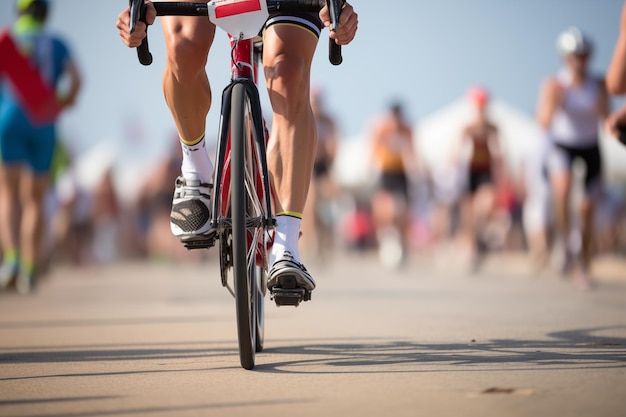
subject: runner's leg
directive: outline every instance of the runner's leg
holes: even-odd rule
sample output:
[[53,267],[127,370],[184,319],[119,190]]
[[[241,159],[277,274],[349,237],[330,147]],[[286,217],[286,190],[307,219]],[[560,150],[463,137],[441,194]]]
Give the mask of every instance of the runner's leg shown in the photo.
[[0,288],[8,284],[9,282],[17,272],[19,259],[18,246],[18,224],[19,186],[21,179],[21,166],[13,164],[9,165],[5,164],[0,164],[0,245],[2,249],[3,257],[2,269],[0,267]]
[[40,251],[42,245],[44,226],[44,198],[49,185],[49,177],[47,172],[33,173],[27,170],[23,176],[21,193],[22,209],[22,217],[20,233],[21,239],[21,264],[22,272],[32,277],[38,265]]
[[572,156],[568,150],[552,145],[549,154],[548,161],[550,172],[550,182],[552,194],[555,232],[555,243],[557,266],[562,274],[568,272],[572,260],[569,240],[571,228],[570,201],[572,182]]
[[587,288],[592,285],[591,266],[594,248],[595,229],[594,218],[596,203],[602,196],[602,164],[600,150],[597,147],[584,152],[582,156],[586,165],[585,188],[585,194],[580,203],[579,210],[581,221],[581,231],[582,243],[580,261],[581,270],[579,276],[579,283],[583,288]]

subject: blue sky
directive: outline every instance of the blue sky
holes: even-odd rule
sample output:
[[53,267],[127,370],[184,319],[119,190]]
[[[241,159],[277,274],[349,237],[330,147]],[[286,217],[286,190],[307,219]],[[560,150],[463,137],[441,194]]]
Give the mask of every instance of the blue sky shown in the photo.
[[[409,0],[386,1],[353,0],[360,17],[359,32],[354,42],[344,49],[344,64],[335,68],[327,62],[327,42],[325,38],[320,43],[313,70],[313,83],[325,90],[328,104],[336,113],[344,136],[349,137],[364,134],[370,120],[393,99],[400,99],[406,103],[409,116],[416,121],[461,96],[470,85],[480,83],[489,87],[493,95],[529,114],[533,113],[541,80],[561,65],[555,50],[555,39],[559,32],[571,25],[577,25],[592,37],[597,47],[592,66],[600,73],[606,69],[617,36],[622,0]],[[85,79],[85,88],[80,97],[79,106],[66,114],[61,123],[62,135],[84,148],[100,140],[122,141],[131,124],[139,142],[154,141],[154,150],[171,143],[173,126],[162,98],[160,81],[165,55],[159,24],[151,30],[151,47],[156,60],[151,67],[143,67],[136,60],[134,51],[126,49],[119,40],[114,26],[117,14],[127,3],[123,0],[55,0],[49,27],[70,42]],[[229,77],[227,38],[222,34],[217,35],[207,68],[210,75],[216,102]],[[10,24],[13,18],[13,0],[0,0],[0,27]],[[215,106],[208,118],[208,137],[215,136],[218,115]]]

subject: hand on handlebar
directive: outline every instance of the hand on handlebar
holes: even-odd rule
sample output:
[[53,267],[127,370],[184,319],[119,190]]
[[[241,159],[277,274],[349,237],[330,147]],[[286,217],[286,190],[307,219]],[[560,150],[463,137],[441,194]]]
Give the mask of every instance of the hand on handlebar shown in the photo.
[[328,6],[324,6],[320,11],[319,15],[321,20],[325,27],[331,29],[330,38],[335,40],[338,45],[347,45],[354,39],[358,26],[358,15],[350,4],[345,3],[342,9],[337,30],[333,30],[336,28],[331,28],[331,19]]
[[[132,48],[137,47],[141,44],[142,40],[147,37],[147,28],[146,24],[140,21],[137,22],[134,33],[130,34],[130,7],[127,7],[118,17],[116,26],[119,31],[119,34],[123,41],[127,46]],[[146,0],[146,19],[149,25],[153,24],[156,18],[157,14],[152,2]]]

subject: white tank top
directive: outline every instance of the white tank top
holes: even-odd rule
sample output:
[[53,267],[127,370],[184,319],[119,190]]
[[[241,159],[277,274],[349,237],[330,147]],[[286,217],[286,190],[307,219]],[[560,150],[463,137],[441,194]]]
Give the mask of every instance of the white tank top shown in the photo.
[[557,74],[557,81],[565,90],[565,98],[562,106],[555,113],[549,131],[550,136],[555,143],[576,148],[590,147],[598,143],[599,118],[596,111],[599,94],[598,80],[594,77],[590,76],[583,85],[578,87],[572,85],[572,77],[569,71],[563,70]]

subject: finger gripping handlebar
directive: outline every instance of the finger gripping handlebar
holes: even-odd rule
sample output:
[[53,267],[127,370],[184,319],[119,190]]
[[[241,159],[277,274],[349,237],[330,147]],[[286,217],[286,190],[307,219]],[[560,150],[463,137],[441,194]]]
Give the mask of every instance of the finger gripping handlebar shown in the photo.
[[[331,18],[332,30],[336,30],[339,25],[339,19],[343,2],[340,0],[327,0],[328,5]],[[336,43],[334,39],[329,39],[329,61],[334,65],[339,65],[343,62],[342,54],[342,50],[341,46]]]
[[143,39],[141,44],[137,48],[137,53],[140,63],[147,66],[151,64],[153,60],[152,55],[149,50],[147,32],[148,28],[146,16],[146,6],[143,0],[129,0],[130,10],[130,33],[134,33],[138,20],[146,24],[146,37]]

